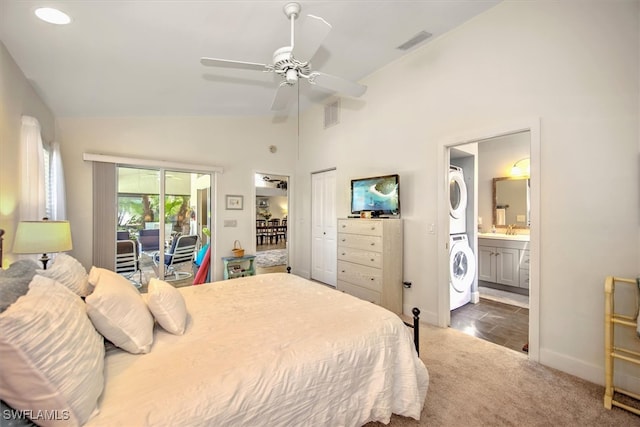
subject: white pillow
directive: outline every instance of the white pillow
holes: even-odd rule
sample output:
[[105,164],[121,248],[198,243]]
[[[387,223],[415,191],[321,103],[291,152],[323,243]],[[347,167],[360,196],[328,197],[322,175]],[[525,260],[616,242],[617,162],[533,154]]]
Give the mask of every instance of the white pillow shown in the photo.
[[149,353],[153,339],[153,330],[154,320],[139,292],[128,280],[115,272],[93,266],[89,273],[89,283],[95,286],[94,290],[85,300],[89,317],[95,327],[101,334],[115,345],[131,353]]
[[148,287],[147,304],[155,319],[162,328],[171,333],[177,335],[182,335],[185,330],[187,315],[186,303],[181,293],[174,287],[168,283],[158,279],[152,278],[149,283]]
[[38,269],[37,274],[53,279],[66,286],[79,296],[83,297],[88,295],[91,291],[88,282],[88,276],[85,268],[81,263],[71,256],[64,253],[59,253],[55,258],[52,265],[47,270]]
[[[16,410],[29,411],[38,418],[34,420],[39,425],[83,425],[97,410],[97,402],[104,386],[104,340],[96,331],[87,317],[84,304],[80,298],[63,285],[51,279],[36,275],[30,284],[28,293],[21,297],[4,312],[0,316],[0,357],[3,367],[0,371],[0,398]],[[49,411],[50,417],[38,417],[45,411]]]

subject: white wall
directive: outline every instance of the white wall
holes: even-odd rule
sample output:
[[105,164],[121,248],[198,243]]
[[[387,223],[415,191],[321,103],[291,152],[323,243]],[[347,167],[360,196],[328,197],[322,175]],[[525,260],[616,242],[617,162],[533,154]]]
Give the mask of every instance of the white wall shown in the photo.
[[[68,214],[74,237],[74,249],[72,254],[88,268],[92,265],[92,164],[82,160],[84,152],[143,158],[222,167],[224,171],[217,179],[217,203],[213,220],[217,224],[213,260],[216,278],[222,279],[220,257],[230,255],[236,238],[246,249],[252,245],[252,233],[255,227],[255,212],[251,195],[254,183],[254,169],[265,169],[277,171],[283,174],[292,175],[296,155],[295,146],[296,129],[294,120],[275,123],[268,117],[237,118],[233,117],[149,117],[145,118],[62,118],[58,119],[60,138],[63,143],[62,155],[67,179],[70,183],[68,197]],[[244,195],[244,210],[225,210],[225,194]],[[237,227],[230,228],[221,227],[225,219],[237,219]],[[278,147],[277,153],[269,153],[269,147],[276,140]]]
[[4,242],[4,249],[5,259],[0,262],[4,262],[5,267],[15,260],[15,256],[11,253],[15,232],[19,219],[19,187],[20,173],[18,160],[19,156],[21,121],[23,115],[35,117],[40,123],[43,142],[50,142],[54,140],[55,132],[55,123],[53,114],[31,85],[2,43],[0,41],[0,229],[5,229]]
[[309,204],[309,172],[336,166],[338,182],[338,216],[348,215],[349,178],[398,172],[401,176],[401,204],[405,225],[404,278],[413,282],[413,288],[405,291],[405,307],[420,306],[427,321],[438,319],[438,295],[448,286],[438,282],[439,270],[448,266],[438,264],[438,234],[429,234],[429,224],[438,224],[447,200],[438,200],[438,172],[443,143],[456,135],[530,118],[541,118],[541,189],[540,362],[597,382],[603,382],[603,282],[606,275],[634,277],[639,273],[639,242],[628,234],[637,231],[640,212],[638,169],[639,29],[638,1],[539,1],[534,2],[506,1],[451,32],[364,79],[369,88],[362,100],[343,99],[340,125],[323,131],[321,106],[303,116],[301,151],[297,175],[298,243],[296,262],[301,270],[307,270],[310,257]]

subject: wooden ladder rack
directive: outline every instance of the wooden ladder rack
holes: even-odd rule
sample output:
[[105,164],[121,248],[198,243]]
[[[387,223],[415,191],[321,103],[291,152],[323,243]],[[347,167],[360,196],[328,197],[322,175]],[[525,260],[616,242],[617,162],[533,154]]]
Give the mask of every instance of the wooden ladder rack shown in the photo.
[[[638,326],[638,319],[640,296],[640,287],[637,280],[608,276],[605,281],[605,386],[604,405],[606,409],[611,409],[612,405],[622,408],[640,416],[640,409],[615,400],[615,393],[619,393],[633,398],[640,401],[640,395],[618,387],[614,386],[614,362],[616,358],[633,364],[640,365],[640,352],[624,347],[616,346],[614,335],[616,325],[633,328],[635,332]],[[635,286],[635,313],[632,315],[616,313],[615,308],[615,288],[617,283]]]

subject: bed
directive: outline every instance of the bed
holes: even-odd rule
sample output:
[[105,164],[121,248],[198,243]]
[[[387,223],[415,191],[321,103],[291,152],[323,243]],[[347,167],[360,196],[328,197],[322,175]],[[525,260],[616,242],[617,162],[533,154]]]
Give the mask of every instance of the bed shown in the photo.
[[[371,421],[389,422],[392,413],[419,419],[426,395],[429,381],[427,370],[417,355],[410,331],[398,316],[380,307],[327,287],[287,273],[273,273],[175,289],[184,302],[187,314],[181,335],[160,326],[157,315],[152,328],[152,343],[146,353],[136,354],[108,343],[101,356],[103,365],[95,368],[104,375],[102,387],[96,378],[80,379],[78,387],[87,387],[87,382],[97,381],[95,387],[82,395],[96,395],[95,410],[89,415],[74,417],[72,421],[88,426],[237,425],[257,426],[328,425],[359,426]],[[59,425],[42,419],[35,419],[38,424]],[[86,296],[89,317],[91,296]],[[0,383],[0,398],[7,401]],[[48,301],[54,301],[48,292]]]

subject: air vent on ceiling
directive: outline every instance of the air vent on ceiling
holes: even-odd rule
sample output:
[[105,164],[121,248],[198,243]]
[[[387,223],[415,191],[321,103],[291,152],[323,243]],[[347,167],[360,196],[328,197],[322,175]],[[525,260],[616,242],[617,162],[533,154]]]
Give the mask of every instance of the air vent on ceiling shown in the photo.
[[326,129],[333,126],[337,125],[339,122],[340,104],[340,100],[338,99],[334,101],[325,105],[324,112],[324,128]]
[[427,39],[432,36],[432,34],[426,31],[422,30],[413,37],[404,43],[397,47],[397,49],[406,51]]

